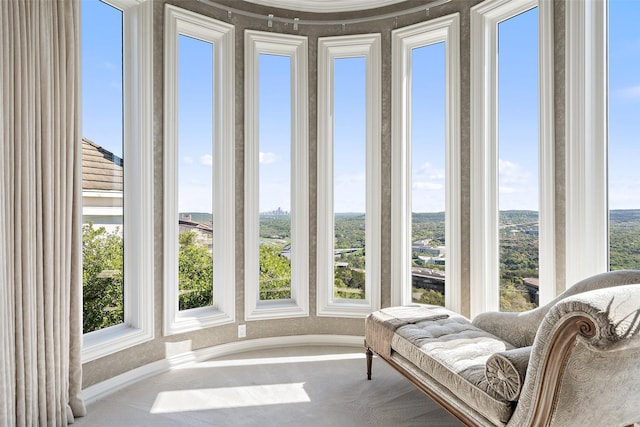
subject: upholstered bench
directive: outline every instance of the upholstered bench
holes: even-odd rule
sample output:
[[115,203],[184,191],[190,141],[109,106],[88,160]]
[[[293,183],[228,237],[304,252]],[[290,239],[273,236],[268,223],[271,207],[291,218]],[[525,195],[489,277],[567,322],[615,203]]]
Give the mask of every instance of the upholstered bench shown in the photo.
[[415,304],[401,307],[390,307],[371,313],[365,321],[365,345],[367,353],[367,377],[371,379],[373,353],[395,368],[434,400],[467,425],[493,426],[576,425],[611,426],[632,424],[640,420],[640,288],[640,271],[608,272],[579,282],[546,306],[524,313],[485,313],[472,320],[441,307]]

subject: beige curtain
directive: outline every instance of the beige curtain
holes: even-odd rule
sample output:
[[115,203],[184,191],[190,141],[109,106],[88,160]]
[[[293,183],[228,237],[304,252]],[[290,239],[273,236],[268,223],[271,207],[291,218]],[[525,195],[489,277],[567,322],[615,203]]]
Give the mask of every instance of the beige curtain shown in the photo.
[[65,425],[86,412],[81,397],[81,364],[80,357],[82,332],[81,315],[81,185],[78,165],[80,161],[79,104],[79,0],[0,0],[0,134],[2,138],[0,152],[0,318],[0,425],[48,426]]

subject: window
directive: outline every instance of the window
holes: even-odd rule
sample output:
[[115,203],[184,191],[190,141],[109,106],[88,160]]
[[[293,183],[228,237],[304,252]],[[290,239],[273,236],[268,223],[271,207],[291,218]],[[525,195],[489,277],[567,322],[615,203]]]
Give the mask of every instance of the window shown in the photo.
[[411,57],[411,157],[411,262],[409,266],[411,273],[411,293],[413,302],[432,304],[444,306],[445,300],[446,239],[445,235],[446,157],[445,119],[446,105],[445,89],[446,85],[445,42],[412,48]]
[[[553,3],[530,0],[520,0],[508,2],[486,0],[471,9],[472,64],[471,115],[472,172],[471,177],[471,316],[487,310],[498,310],[500,306],[500,249],[504,252],[510,233],[515,235],[522,231],[535,237],[536,231],[532,225],[538,215],[539,267],[539,300],[542,305],[555,296],[555,210],[553,104]],[[527,114],[520,116],[529,129],[537,128],[538,140],[528,143],[526,150],[520,148],[522,137],[512,130],[508,110],[514,102],[508,86],[513,84],[520,88],[533,85],[531,75],[526,82],[509,83],[509,74],[518,72],[512,64],[518,51],[525,48],[530,62],[535,55],[530,34],[519,36],[517,40],[518,46],[510,46],[502,42],[500,59],[498,63],[498,46],[500,36],[507,38],[508,31],[523,31],[526,20],[531,33],[538,27],[538,73],[539,90],[534,101],[532,95],[527,95]],[[501,229],[500,217],[518,216],[517,212],[505,215],[500,210],[526,209],[530,218],[520,217],[507,227]],[[538,201],[523,196],[519,202],[514,196],[527,187],[539,189]],[[531,165],[531,153],[527,159],[515,160],[521,151],[538,153],[538,167]],[[515,276],[515,281],[522,282],[522,276],[531,273],[518,270],[511,272],[503,266],[504,276]],[[531,242],[519,242],[513,247],[517,252]],[[521,173],[525,163],[532,180],[522,180],[527,175]],[[538,6],[538,19],[528,12]],[[539,120],[533,121],[537,101]],[[507,193],[511,186],[517,193]],[[507,76],[498,76],[506,70]]]
[[124,323],[124,302],[123,199],[123,69],[122,65],[123,47],[123,11],[102,2],[84,2],[82,7],[83,17],[82,35],[83,45],[83,131],[83,300],[84,304],[83,323],[84,333]]
[[245,320],[307,316],[309,312],[308,301],[309,268],[308,263],[308,148],[307,39],[303,37],[246,30],[245,35],[245,261]]
[[82,1],[82,81],[83,151],[83,284],[84,316],[83,363],[153,338],[153,236],[152,201],[151,88],[151,5],[132,0],[111,0],[102,2]]
[[362,317],[380,306],[380,149],[381,91],[380,38],[379,34],[319,38],[318,110],[318,316]]
[[235,321],[235,259],[234,104],[234,33],[233,26],[169,5],[166,9],[165,31],[165,138],[164,142],[165,196],[165,257],[164,334],[172,334]]
[[523,311],[535,308],[538,302],[539,228],[539,194],[538,127],[538,9],[533,8],[498,23],[497,35],[498,41],[497,125],[499,238],[500,309],[504,311]]
[[441,293],[444,289],[444,305],[456,311],[461,310],[460,182],[459,126],[460,120],[459,89],[459,15],[455,14],[396,30],[392,34],[393,75],[392,98],[392,122],[393,136],[392,159],[392,269],[392,305],[408,304],[414,300],[443,303]]
[[291,233],[291,137],[291,92],[291,58],[286,56],[259,53],[259,75],[258,79],[259,91],[259,212],[260,258],[259,301],[291,300],[291,252],[292,248]]
[[212,142],[213,138],[213,61],[215,44],[182,34],[178,35],[178,185],[178,310],[184,310],[212,306],[213,302],[213,172]]
[[609,221],[609,270],[630,269],[640,269],[640,198],[638,192],[640,185],[640,174],[637,168],[637,160],[640,156],[640,146],[637,139],[640,134],[640,50],[640,31],[637,25],[640,19],[640,5],[636,2],[617,0],[609,0],[608,5],[608,186]]
[[608,270],[639,267],[637,256],[638,244],[636,185],[639,179],[633,161],[637,144],[632,142],[637,132],[639,55],[637,46],[639,35],[634,19],[638,17],[638,5],[634,2],[618,0],[593,2],[568,2],[566,12],[566,58],[567,184],[566,218],[571,218],[566,227],[567,253],[566,282],[568,286],[583,278]]

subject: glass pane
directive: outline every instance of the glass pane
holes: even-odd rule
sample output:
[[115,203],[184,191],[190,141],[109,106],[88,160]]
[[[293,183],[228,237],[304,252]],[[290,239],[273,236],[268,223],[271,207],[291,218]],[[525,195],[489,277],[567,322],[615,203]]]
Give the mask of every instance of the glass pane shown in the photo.
[[366,201],[366,59],[362,57],[334,59],[334,178],[334,213],[335,223],[334,254],[334,298],[365,299],[365,223]]
[[82,118],[83,234],[83,329],[85,333],[119,324],[124,322],[124,309],[123,192],[124,188],[123,173],[123,70],[122,66],[123,46],[122,12],[102,2],[84,0],[82,4],[81,28],[82,48]]
[[278,300],[291,298],[291,124],[291,58],[286,56],[259,54],[259,205],[260,243],[259,247],[260,259],[260,300]]
[[181,35],[178,38],[178,195],[179,229],[178,234],[179,310],[208,306],[213,304],[213,235],[212,224],[213,216],[212,201],[213,153],[212,149],[213,133],[213,63],[214,47],[211,43]]
[[638,24],[640,17],[640,2],[629,0],[609,0],[609,145],[608,149],[609,163],[609,207],[610,211],[609,244],[610,270],[640,269],[640,191],[640,173],[636,161],[640,156],[640,88],[640,31]]
[[412,49],[411,126],[411,209],[412,214],[411,231],[411,251],[412,301],[429,304],[444,305],[446,244],[445,239],[445,145],[445,122],[446,106],[445,91],[446,85],[445,42]]
[[505,311],[525,311],[538,305],[539,212],[538,131],[538,12],[535,8],[498,24],[498,86],[499,194],[500,310]]

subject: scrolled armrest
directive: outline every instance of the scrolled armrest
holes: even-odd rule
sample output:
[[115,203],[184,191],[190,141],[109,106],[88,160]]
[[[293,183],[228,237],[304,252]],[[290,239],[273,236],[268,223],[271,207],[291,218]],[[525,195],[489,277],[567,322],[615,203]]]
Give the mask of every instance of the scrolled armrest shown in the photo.
[[[581,381],[570,375],[565,377],[564,373],[566,369],[572,370],[574,376],[595,369],[599,372],[598,377],[607,382],[609,378],[640,354],[640,284],[618,286],[599,289],[569,296],[555,303],[542,321],[533,344],[525,380],[515,412],[509,422],[509,426],[528,426],[547,425],[552,416],[558,415],[556,403],[564,390],[560,387],[561,381]],[[619,390],[629,389],[636,379],[633,375],[627,377],[623,375],[617,387],[605,387],[604,400],[620,398]],[[595,364],[593,368],[582,366],[582,356],[587,348],[609,354],[606,358],[586,358]],[[578,371],[574,368],[576,361],[580,361],[580,367]],[[604,417],[614,417],[614,413],[606,413]],[[606,360],[606,363],[597,364],[597,360]],[[592,380],[582,379],[588,382]]]
[[583,314],[589,317],[593,323],[594,330],[585,335],[591,336],[588,341],[593,345],[600,348],[607,348],[611,346],[624,344],[629,345],[640,345],[640,283],[590,291],[569,297],[557,303],[552,309],[545,320],[545,324],[553,324],[554,320],[558,320],[572,314]]

